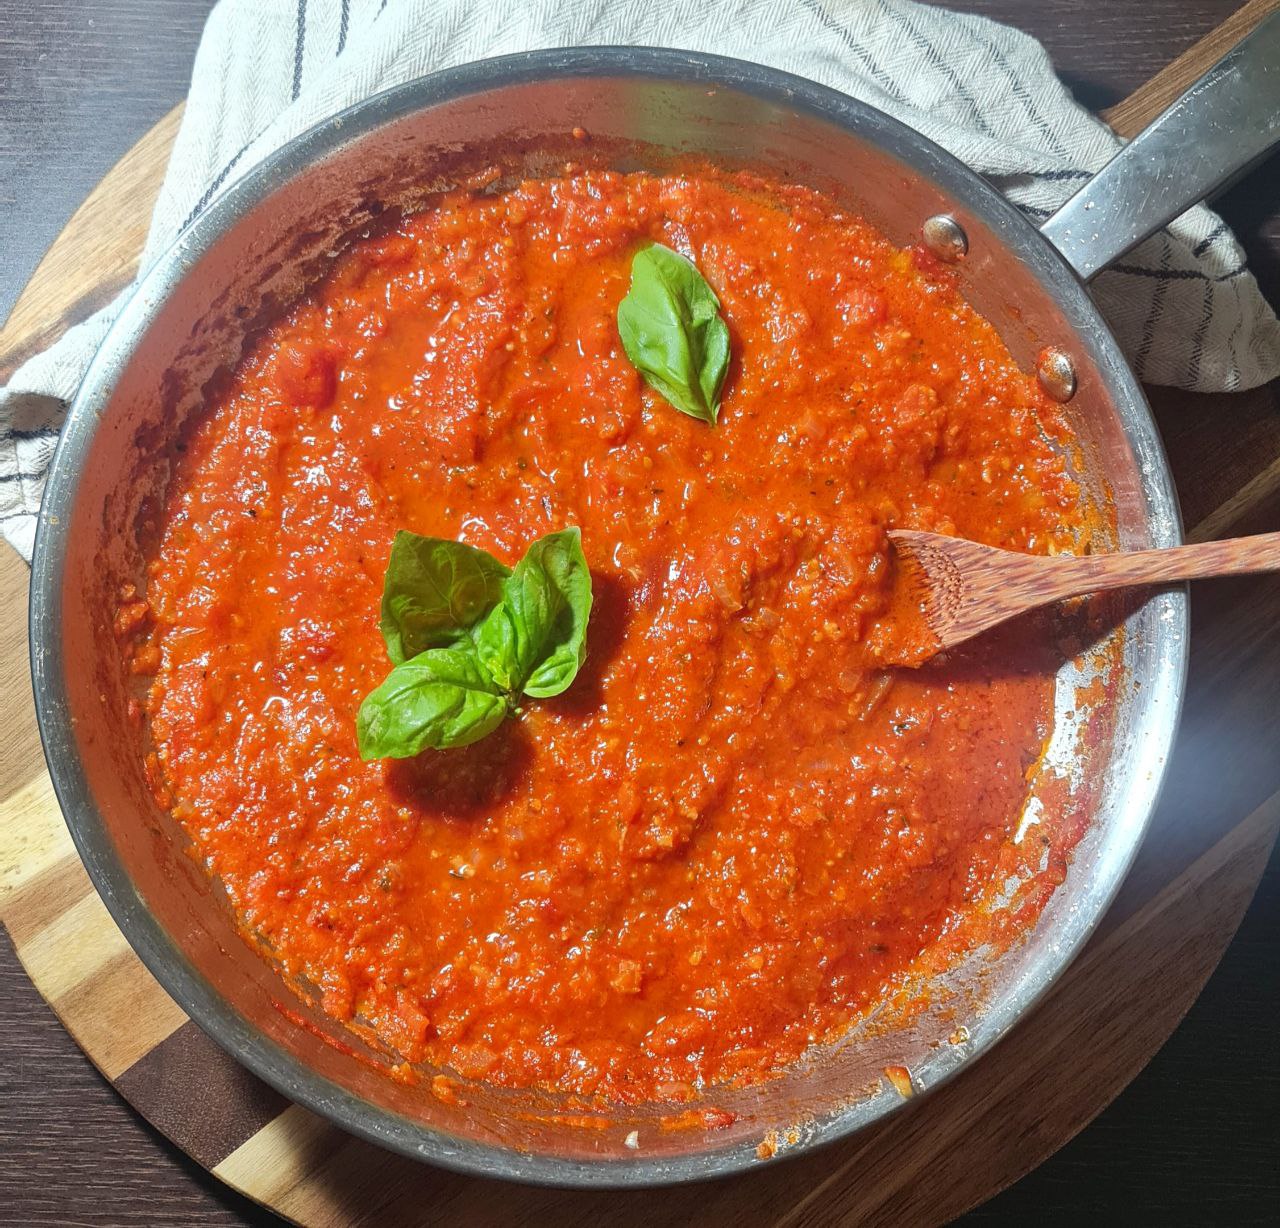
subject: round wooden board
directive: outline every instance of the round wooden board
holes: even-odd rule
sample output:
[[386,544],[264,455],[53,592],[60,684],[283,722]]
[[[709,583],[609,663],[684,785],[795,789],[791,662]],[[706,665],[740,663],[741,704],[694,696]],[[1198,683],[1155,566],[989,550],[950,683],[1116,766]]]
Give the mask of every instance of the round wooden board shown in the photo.
[[[508,1185],[432,1169],[381,1151],[283,1099],[223,1054],[159,988],[110,919],[77,858],[45,773],[29,702],[5,712],[0,753],[0,916],[35,986],[99,1070],[162,1133],[227,1184],[296,1222],[308,1225],[540,1223],[658,1227],[695,1222],[789,1225],[942,1223],[991,1196],[1049,1156],[1109,1103],[1167,1039],[1216,965],[1252,896],[1280,827],[1280,778],[1242,805],[1236,791],[1206,810],[1199,776],[1231,765],[1220,743],[1242,718],[1274,700],[1242,680],[1223,702],[1223,686],[1258,673],[1241,642],[1243,629],[1274,626],[1280,614],[1280,584],[1260,590],[1246,624],[1229,608],[1198,633],[1192,656],[1209,662],[1203,687],[1193,683],[1172,784],[1126,886],[1086,949],[1038,1009],[990,1054],[952,1082],[851,1141],[733,1179],[667,1191],[578,1193]],[[179,120],[177,110],[139,141],[79,210],[41,264],[0,335],[0,377],[128,283],[145,235],[143,222],[121,229],[119,218],[147,218]],[[1280,491],[1280,435],[1265,425],[1273,394],[1247,402],[1256,422],[1248,454],[1182,440],[1200,458],[1204,484],[1192,500],[1199,537],[1274,515]],[[0,687],[26,696],[26,566],[9,550],[0,557]],[[1169,398],[1169,422],[1186,437],[1187,396]],[[1124,128],[1140,126],[1146,107],[1124,114]],[[1186,77],[1195,48],[1168,71]],[[1212,419],[1213,398],[1191,398]]]

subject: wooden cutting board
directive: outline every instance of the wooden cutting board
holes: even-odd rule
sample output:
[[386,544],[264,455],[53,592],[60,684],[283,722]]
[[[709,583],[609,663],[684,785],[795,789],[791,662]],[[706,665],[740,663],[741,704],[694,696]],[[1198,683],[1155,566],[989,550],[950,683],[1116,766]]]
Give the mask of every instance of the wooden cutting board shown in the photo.
[[[733,1179],[667,1191],[578,1193],[506,1185],[421,1166],[359,1141],[278,1096],[219,1050],[164,993],[133,953],[97,898],[72,846],[44,768],[28,696],[25,612],[28,568],[9,550],[0,555],[0,689],[22,699],[0,714],[0,916],[35,986],[106,1079],[167,1137],[223,1181],[294,1221],[307,1225],[544,1223],[658,1227],[696,1222],[813,1225],[944,1222],[1002,1189],[1059,1148],[1111,1101],[1169,1036],[1216,965],[1247,906],[1280,828],[1280,767],[1270,734],[1280,680],[1280,643],[1266,633],[1280,623],[1280,578],[1261,577],[1199,590],[1194,604],[1191,687],[1170,783],[1135,868],[1092,941],[1042,1005],[994,1051],[955,1080],[855,1139]],[[181,113],[175,109],[133,148],[75,214],[38,269],[0,335],[0,382],[24,359],[111,298],[132,276]],[[1280,527],[1280,419],[1275,388],[1228,398],[1151,390],[1194,539]],[[1255,0],[1109,116],[1119,132],[1131,134],[1277,2]]]

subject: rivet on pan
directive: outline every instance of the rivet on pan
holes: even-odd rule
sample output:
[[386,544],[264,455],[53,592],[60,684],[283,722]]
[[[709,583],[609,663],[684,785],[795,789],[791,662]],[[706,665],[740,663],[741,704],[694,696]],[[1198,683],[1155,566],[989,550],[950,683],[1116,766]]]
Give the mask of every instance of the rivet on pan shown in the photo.
[[965,231],[955,218],[947,214],[939,214],[930,217],[923,223],[922,236],[925,245],[933,255],[946,262],[956,262],[964,258],[968,251],[968,239]]
[[1043,390],[1053,399],[1061,403],[1069,402],[1076,392],[1077,382],[1074,366],[1069,356],[1062,350],[1052,347],[1048,347],[1041,351],[1038,357],[1036,366],[1038,379]]

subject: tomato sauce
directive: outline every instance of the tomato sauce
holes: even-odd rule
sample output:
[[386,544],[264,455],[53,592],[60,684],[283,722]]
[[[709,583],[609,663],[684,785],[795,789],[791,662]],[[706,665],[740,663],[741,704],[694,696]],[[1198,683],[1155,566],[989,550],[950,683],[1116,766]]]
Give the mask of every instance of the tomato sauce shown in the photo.
[[[497,191],[473,186],[354,244],[310,294],[265,332],[182,437],[143,594],[122,603],[133,671],[143,676],[155,785],[228,895],[242,928],[334,1017],[371,1029],[400,1059],[510,1086],[541,1086],[618,1101],[679,1100],[717,1082],[759,1079],[850,1024],[922,966],[972,942],[1006,876],[1066,857],[1068,838],[1046,814],[1033,850],[1014,843],[1028,778],[1052,725],[1052,655],[1016,629],[916,671],[891,668],[915,632],[888,614],[894,577],[885,528],[920,527],[1034,553],[1071,547],[1083,513],[1055,445],[1065,432],[1057,412],[927,254],[901,250],[820,193],[739,173],[622,174],[579,167]],[[396,529],[468,541],[513,564],[537,536],[578,524],[596,590],[585,667],[563,697],[533,704],[478,744],[398,762],[359,759],[354,715],[389,668],[377,626],[383,573]],[[689,255],[719,295],[734,349],[718,426],[684,417],[645,386],[624,355],[614,319],[636,248],[653,239]]]

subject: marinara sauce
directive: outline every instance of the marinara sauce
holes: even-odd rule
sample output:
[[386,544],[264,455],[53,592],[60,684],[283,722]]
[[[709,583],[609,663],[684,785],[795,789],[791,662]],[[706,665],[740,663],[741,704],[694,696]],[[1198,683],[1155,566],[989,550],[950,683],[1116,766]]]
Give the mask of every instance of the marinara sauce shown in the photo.
[[[1033,553],[1069,546],[1080,523],[1077,492],[1052,444],[1063,432],[1058,413],[926,254],[899,249],[819,193],[738,173],[621,174],[573,167],[496,192],[476,184],[355,245],[320,284],[260,337],[181,442],[144,594],[121,604],[132,670],[146,677],[154,785],[227,893],[243,928],[336,1018],[370,1028],[402,1058],[511,1086],[544,1086],[617,1100],[678,1099],[717,1081],[757,1079],[849,1024],[922,966],[972,939],[994,893],[1011,873],[1064,862],[1070,838],[1046,815],[1031,851],[1014,842],[1028,777],[1052,724],[1052,665],[1012,633],[913,672],[885,666],[910,636],[888,613],[893,571],[885,528],[920,527]],[[361,762],[354,735],[357,706],[389,669],[377,625],[383,573],[396,529],[467,541],[513,564],[537,536],[579,525],[596,592],[585,666],[566,695],[533,704],[479,744],[404,761]],[[718,426],[684,417],[644,385],[622,350],[615,319],[636,249],[654,239],[688,255],[719,294],[734,349]]]

